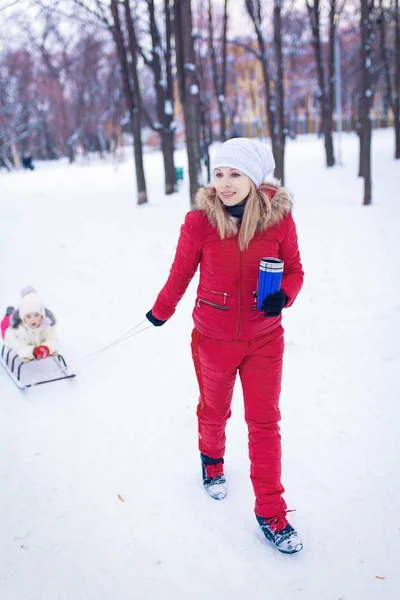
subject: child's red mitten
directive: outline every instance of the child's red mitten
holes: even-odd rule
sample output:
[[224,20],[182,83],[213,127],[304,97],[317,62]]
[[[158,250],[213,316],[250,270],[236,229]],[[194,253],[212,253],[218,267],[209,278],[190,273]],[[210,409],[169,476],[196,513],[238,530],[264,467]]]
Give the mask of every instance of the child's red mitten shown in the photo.
[[42,359],[47,358],[50,354],[49,348],[45,345],[41,345],[34,348],[33,353],[36,359]]

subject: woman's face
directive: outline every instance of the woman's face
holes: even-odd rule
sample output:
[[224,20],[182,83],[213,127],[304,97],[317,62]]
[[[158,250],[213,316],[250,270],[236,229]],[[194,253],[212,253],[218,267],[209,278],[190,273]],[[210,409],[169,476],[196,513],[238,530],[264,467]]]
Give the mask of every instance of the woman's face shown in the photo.
[[42,315],[39,313],[29,313],[25,316],[24,320],[28,327],[33,328],[37,328],[40,326],[42,319]]
[[249,194],[251,189],[251,179],[238,170],[228,167],[219,167],[214,170],[214,179],[213,184],[216,190],[218,197],[225,206],[234,206],[239,204],[245,200]]

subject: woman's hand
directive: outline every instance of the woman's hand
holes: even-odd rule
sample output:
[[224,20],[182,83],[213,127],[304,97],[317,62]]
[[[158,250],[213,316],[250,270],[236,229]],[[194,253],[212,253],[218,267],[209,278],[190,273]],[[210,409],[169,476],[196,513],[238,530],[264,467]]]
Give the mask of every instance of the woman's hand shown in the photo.
[[153,325],[157,327],[161,326],[166,323],[166,320],[161,320],[156,318],[153,314],[151,310],[146,314],[146,317]]
[[285,293],[280,289],[279,291],[269,295],[265,298],[262,304],[262,310],[266,317],[276,317],[280,315],[287,301],[287,297]]

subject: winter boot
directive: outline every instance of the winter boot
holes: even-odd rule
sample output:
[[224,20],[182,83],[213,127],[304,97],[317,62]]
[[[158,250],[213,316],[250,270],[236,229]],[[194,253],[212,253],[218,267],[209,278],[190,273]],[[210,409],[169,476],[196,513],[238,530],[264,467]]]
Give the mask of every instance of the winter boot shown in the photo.
[[205,455],[201,454],[203,484],[208,494],[213,498],[219,500],[225,498],[227,491],[226,481],[223,470],[224,458],[214,459]]
[[303,545],[299,536],[294,528],[289,523],[286,518],[286,514],[283,513],[275,518],[265,519],[256,515],[256,518],[267,540],[274,544],[281,553],[288,554],[293,554],[303,550]]

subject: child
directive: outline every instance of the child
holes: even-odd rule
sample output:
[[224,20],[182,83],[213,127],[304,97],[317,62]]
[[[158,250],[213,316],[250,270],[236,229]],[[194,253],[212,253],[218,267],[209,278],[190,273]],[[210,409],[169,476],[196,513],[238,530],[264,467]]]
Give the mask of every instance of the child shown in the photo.
[[5,332],[4,339],[5,345],[16,351],[20,358],[26,361],[46,358],[50,355],[57,353],[58,349],[58,341],[54,327],[56,321],[54,316],[51,311],[45,308],[43,302],[32,286],[22,289],[19,309],[12,312],[9,325]]
[[[256,518],[266,538],[285,554],[300,552],[303,546],[297,533],[287,520],[287,507],[283,497],[284,488],[281,483],[281,442],[278,423],[280,419],[279,402],[284,344],[281,311],[292,305],[302,287],[303,279],[295,225],[291,213],[292,204],[289,193],[278,184],[264,184],[264,180],[275,168],[272,151],[263,143],[245,138],[229,139],[217,151],[213,161],[213,184],[199,190],[196,199],[198,210],[189,211],[182,226],[175,257],[168,279],[147,317],[154,326],[161,326],[171,317],[200,263],[200,277],[193,317],[195,327],[192,334],[192,354],[200,391],[200,397],[197,412],[203,483],[208,494],[215,499],[223,499],[227,492],[223,466],[225,450],[225,425],[231,414],[231,401],[237,372],[241,380],[249,438],[250,474],[256,498],[255,509]],[[275,257],[285,261],[281,290],[266,297],[261,310],[257,310],[257,286],[260,258]]]

